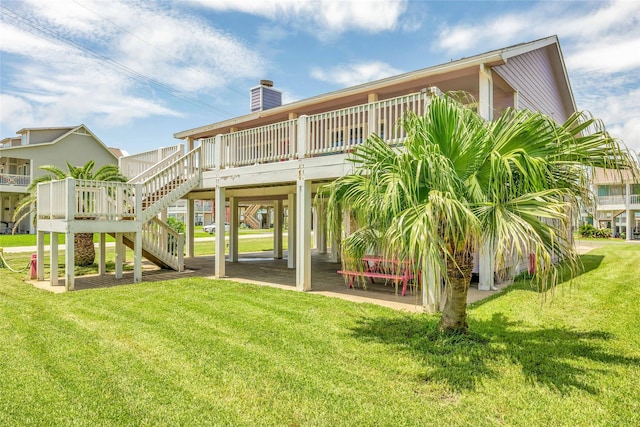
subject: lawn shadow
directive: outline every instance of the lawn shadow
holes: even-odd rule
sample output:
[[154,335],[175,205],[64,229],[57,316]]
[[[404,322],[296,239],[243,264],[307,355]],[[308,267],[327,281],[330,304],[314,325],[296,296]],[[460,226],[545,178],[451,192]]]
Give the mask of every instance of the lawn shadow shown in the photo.
[[497,313],[489,320],[470,320],[470,334],[465,336],[444,336],[436,332],[437,318],[432,316],[404,316],[400,318],[364,318],[353,330],[354,336],[360,340],[384,343],[419,359],[427,369],[420,380],[442,382],[454,391],[473,390],[485,379],[497,378],[500,374],[496,368],[506,361],[517,366],[530,382],[543,385],[564,395],[577,388],[595,395],[599,392],[591,379],[594,370],[585,367],[585,360],[611,365],[622,365],[639,366],[640,358],[630,358],[608,352],[606,344],[614,335],[600,331],[576,331],[566,328],[530,327],[521,322],[510,321],[503,313]]

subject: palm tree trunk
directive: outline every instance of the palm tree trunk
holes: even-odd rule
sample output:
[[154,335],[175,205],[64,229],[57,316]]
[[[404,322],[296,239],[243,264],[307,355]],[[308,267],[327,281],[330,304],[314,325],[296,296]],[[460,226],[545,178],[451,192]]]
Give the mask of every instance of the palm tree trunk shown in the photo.
[[93,239],[93,233],[76,233],[74,236],[74,244],[75,266],[85,266],[92,265],[95,260],[95,249]]
[[451,334],[453,333],[464,334],[468,333],[468,326],[466,316],[467,295],[471,279],[471,275],[473,268],[473,255],[465,252],[452,255],[457,265],[450,261],[447,263],[447,271],[449,282],[449,288],[444,308],[438,326],[440,332]]

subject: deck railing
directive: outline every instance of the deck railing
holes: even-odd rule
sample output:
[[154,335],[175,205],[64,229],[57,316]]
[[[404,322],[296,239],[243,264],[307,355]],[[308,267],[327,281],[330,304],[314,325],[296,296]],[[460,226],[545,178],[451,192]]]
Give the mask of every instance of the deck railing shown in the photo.
[[30,183],[30,176],[28,175],[4,174],[0,174],[0,185],[28,186]]
[[39,219],[92,219],[111,220],[134,219],[138,208],[135,202],[136,185],[117,182],[78,180],[68,178],[66,179],[38,184],[37,202],[37,214]]
[[177,232],[166,224],[155,217],[142,226],[142,233],[143,247],[148,251],[178,271],[182,271],[184,266],[184,235]]
[[220,167],[216,162],[217,157],[218,159],[217,150],[216,140],[215,136],[210,138],[204,138],[199,141],[200,145],[200,154],[202,161],[202,167],[205,169],[212,169]]
[[184,189],[186,188],[190,189],[199,183],[200,177],[200,159],[199,154],[201,148],[197,147],[147,180],[141,185],[141,197],[144,210],[144,221],[148,220],[173,203],[185,194]]
[[640,195],[628,195],[630,196],[622,195],[616,195],[614,196],[598,196],[597,201],[599,206],[618,205],[627,205],[627,204],[631,205],[640,204]]
[[220,159],[222,167],[234,167],[262,163],[267,163],[288,160],[294,158],[297,150],[296,137],[297,119],[291,120],[222,135],[221,140],[223,151],[229,154]]
[[434,89],[416,93],[307,116],[303,115],[298,118],[254,128],[233,132],[199,140],[203,169],[230,168],[265,163],[269,163],[328,154],[336,154],[348,152],[365,140],[372,133],[376,133],[392,144],[401,143],[407,135],[401,125],[403,117],[410,111],[420,115],[424,114],[430,95],[438,92]]
[[424,113],[428,95],[425,91],[412,94],[328,112],[321,113],[309,116],[307,120],[307,135],[308,143],[306,152],[310,155],[347,152],[363,142],[372,133],[376,133],[392,144],[399,143],[407,136],[401,125],[402,119],[407,112],[412,111],[419,115]]
[[[132,178],[136,178],[148,171],[157,164],[168,158],[176,155],[179,156],[184,152],[184,144],[178,144],[174,146],[165,147],[140,153],[133,155],[121,157],[119,160],[119,167],[122,174],[127,177]],[[136,179],[136,182],[140,182],[144,179]]]

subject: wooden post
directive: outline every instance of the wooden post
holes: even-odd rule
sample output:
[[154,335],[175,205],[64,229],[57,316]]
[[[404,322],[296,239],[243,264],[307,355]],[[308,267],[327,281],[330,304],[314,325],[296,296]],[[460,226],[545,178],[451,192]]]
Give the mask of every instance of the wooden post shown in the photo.
[[283,228],[282,230],[283,222],[283,204],[282,200],[274,200],[274,233],[273,237],[274,241],[274,259],[282,259],[283,255]]
[[66,291],[74,290],[75,286],[74,257],[74,237],[74,233],[70,232],[66,232],[65,253],[65,287]]
[[[44,280],[44,232],[39,230],[38,230],[36,238],[37,242],[36,254],[37,258],[36,264],[37,280],[40,281]],[[56,243],[56,257],[57,255],[57,240]],[[56,262],[57,264],[57,257]]]
[[[239,225],[238,210],[238,199],[235,197],[229,197],[230,212],[230,216],[229,221],[230,225],[229,230],[229,261],[234,263],[238,262],[238,236],[239,232],[238,229]],[[220,231],[224,233],[225,229],[224,226]],[[216,231],[217,236],[218,231]]]
[[194,218],[194,199],[188,199],[186,204],[187,209],[185,221],[186,225],[186,251],[188,257],[194,257],[194,231],[195,227]]
[[122,278],[123,271],[124,253],[123,237],[122,233],[117,232],[115,235],[115,278],[118,279]]
[[106,273],[106,240],[105,233],[100,233],[99,236],[99,275],[103,277]]
[[287,265],[290,270],[296,268],[296,223],[296,194],[292,193],[288,195],[288,261]]
[[225,276],[225,238],[224,231],[226,215],[226,211],[225,188],[217,185],[215,189],[215,222],[216,226],[215,247],[215,277],[220,278]]
[[296,262],[296,289],[300,291],[307,291],[311,290],[311,224],[312,220],[311,215],[311,181],[302,179],[299,179],[297,183],[297,205],[296,219],[297,225],[296,229],[297,233]]
[[[58,268],[58,233],[52,232],[50,234],[50,286],[58,286],[58,274],[59,276]],[[38,258],[40,257],[38,254]]]
[[[495,259],[495,252],[491,242],[480,242],[479,255],[479,281],[478,290],[495,290],[494,281]],[[479,70],[479,87],[478,112],[485,120],[490,121],[493,117],[493,86],[491,69],[483,64],[481,64]]]
[[135,232],[134,253],[134,283],[140,283],[142,280],[142,227]]

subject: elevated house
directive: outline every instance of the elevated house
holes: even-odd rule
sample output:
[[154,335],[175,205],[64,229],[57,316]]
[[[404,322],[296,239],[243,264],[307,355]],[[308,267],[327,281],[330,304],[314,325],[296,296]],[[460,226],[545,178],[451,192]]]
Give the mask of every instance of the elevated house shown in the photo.
[[640,240],[640,183],[632,175],[630,171],[615,171],[596,168],[593,174],[592,183],[596,197],[594,211],[594,225],[598,228],[611,228],[613,237],[623,237],[627,240]]
[[[186,256],[193,256],[194,200],[214,200],[216,229],[222,230],[226,221],[230,223],[229,257],[215,256],[216,276],[224,277],[226,262],[238,262],[238,230],[240,206],[263,205],[272,208],[274,229],[274,258],[282,258],[284,209],[288,211],[288,267],[296,270],[296,288],[301,291],[311,290],[312,228],[318,253],[331,253],[334,261],[338,260],[338,238],[328,236],[323,206],[312,206],[313,195],[320,186],[350,172],[350,164],[346,161],[349,151],[375,132],[394,144],[406,136],[397,123],[407,111],[423,113],[430,97],[442,92],[463,90],[469,92],[478,102],[472,105],[485,119],[492,120],[508,107],[524,108],[542,111],[561,123],[576,110],[558,39],[552,36],[313,97],[280,106],[270,82],[261,82],[249,114],[179,132],[173,135],[186,143],[186,154],[168,165],[155,166],[145,172],[147,176],[138,182],[120,186],[113,184],[98,197],[104,200],[101,208],[90,214],[100,223],[99,227],[86,221],[87,214],[70,202],[64,208],[52,203],[52,212],[43,209],[38,212],[39,230],[71,233],[87,227],[103,233],[115,232],[117,243],[127,234],[138,255],[152,246],[166,251],[166,244],[158,242],[165,228],[158,224],[158,213],[180,198],[187,199]],[[61,191],[60,199],[76,200],[99,190],[82,183],[60,182],[42,191]],[[489,289],[493,282],[493,256],[486,254],[479,259],[480,289]],[[439,287],[433,283],[422,288],[422,302],[428,310],[439,304]],[[216,237],[216,254],[225,254],[225,241],[220,232]],[[134,265],[134,282],[141,279],[140,264]],[[72,269],[67,269],[67,286],[72,288],[73,284]],[[153,238],[145,228],[153,225]],[[261,100],[268,100],[269,105],[260,104]]]
[[65,127],[27,128],[18,131],[17,136],[5,138],[0,141],[0,233],[9,233],[14,231],[18,233],[35,233],[33,218],[27,218],[18,224],[13,224],[13,212],[20,201],[26,194],[27,187],[33,179],[49,173],[39,168],[44,165],[52,165],[67,171],[66,160],[75,166],[84,164],[89,160],[94,160],[96,164],[96,169],[106,164],[117,164],[117,155],[110,149],[84,125]]

